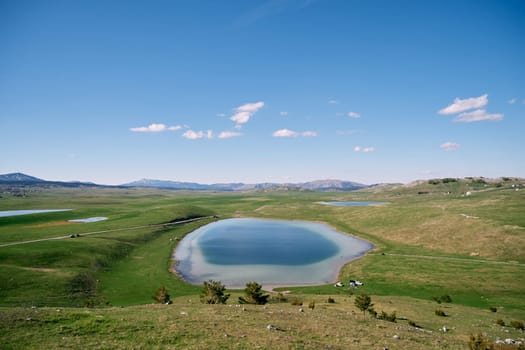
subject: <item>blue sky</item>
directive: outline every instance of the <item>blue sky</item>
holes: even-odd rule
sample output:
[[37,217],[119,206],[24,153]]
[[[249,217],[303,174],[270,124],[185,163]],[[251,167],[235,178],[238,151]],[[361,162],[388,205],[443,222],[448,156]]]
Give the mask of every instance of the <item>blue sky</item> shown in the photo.
[[525,1],[446,0],[442,1],[263,0],[223,1],[62,1],[0,0],[0,173],[23,172],[50,180],[79,180],[116,185],[142,178],[203,182],[297,182],[318,179],[342,179],[366,183],[401,182],[427,178],[477,176],[525,176],[525,40]]

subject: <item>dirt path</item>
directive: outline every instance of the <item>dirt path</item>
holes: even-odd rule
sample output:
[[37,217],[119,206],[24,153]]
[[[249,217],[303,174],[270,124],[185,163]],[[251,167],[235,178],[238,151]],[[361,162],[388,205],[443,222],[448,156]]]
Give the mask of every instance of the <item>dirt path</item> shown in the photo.
[[[112,229],[106,230],[96,231],[81,233],[81,236],[84,236],[96,234],[106,233],[122,231],[133,230],[148,228],[172,226],[191,222],[209,218],[211,218],[214,216],[205,216],[207,217],[202,217],[185,220],[171,223],[159,224],[154,224],[141,226],[137,226],[125,228]],[[70,238],[70,235],[64,235],[66,236],[61,236],[46,238],[25,241],[11,242],[10,243],[0,244],[0,247],[4,247],[25,244],[47,241],[54,240],[58,240]]]
[[388,253],[384,253],[384,255],[389,256],[409,257],[413,258],[437,260],[448,261],[472,262],[479,263],[494,264],[509,265],[516,266],[525,267],[525,264],[517,262],[497,261],[478,259],[457,258],[451,257],[434,256],[420,255],[404,254]]

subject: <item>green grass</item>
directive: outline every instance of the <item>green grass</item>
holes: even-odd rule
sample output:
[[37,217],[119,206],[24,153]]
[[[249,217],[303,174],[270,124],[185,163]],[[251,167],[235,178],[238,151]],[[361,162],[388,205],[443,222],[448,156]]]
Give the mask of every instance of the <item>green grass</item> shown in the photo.
[[[507,321],[525,318],[525,283],[521,277],[525,274],[525,191],[516,192],[507,185],[499,187],[465,182],[454,182],[449,184],[407,186],[378,190],[342,193],[325,193],[290,191],[236,193],[186,192],[134,189],[61,189],[37,191],[24,198],[3,195],[0,199],[0,210],[70,208],[75,211],[4,218],[0,218],[0,244],[80,233],[81,237],[0,247],[0,291],[1,343],[3,348],[76,347],[81,343],[119,348],[210,347],[254,347],[311,348],[320,347],[351,348],[382,347],[379,343],[363,344],[363,337],[352,338],[342,324],[343,319],[353,327],[388,344],[393,332],[406,331],[406,349],[440,348],[444,344],[456,349],[465,343],[469,332],[489,329],[492,336],[503,330],[492,325],[499,316]],[[324,222],[339,230],[371,241],[377,247],[374,251],[344,267],[339,274],[344,282],[351,278],[363,280],[366,284],[353,293],[366,292],[388,312],[394,311],[387,300],[401,304],[395,309],[429,330],[441,327],[440,323],[452,321],[458,330],[450,339],[445,335],[437,337],[397,329],[385,324],[344,317],[352,315],[352,297],[348,288],[336,288],[331,284],[322,286],[283,288],[292,292],[288,297],[316,301],[316,313],[303,324],[294,307],[277,304],[253,311],[256,320],[237,315],[234,306],[212,308],[197,303],[200,287],[187,284],[169,271],[176,243],[188,233],[214,219],[209,219],[168,227],[160,225],[177,218],[217,215],[222,219],[236,216],[317,221]],[[330,207],[318,201],[368,200],[390,202],[386,206],[368,207]],[[152,303],[155,290],[165,285],[177,305],[164,307],[139,306]],[[66,309],[63,314],[39,306],[69,307],[83,306],[88,301],[100,306],[127,306],[123,309]],[[452,297],[453,303],[439,305],[450,317],[435,319],[434,311],[438,306],[431,298],[446,294]],[[67,219],[106,215],[109,220],[90,224],[70,224]],[[284,333],[269,334],[263,323],[283,320]],[[249,330],[245,339],[240,331],[233,331],[239,324]],[[323,305],[329,295],[336,299],[335,305]],[[309,329],[309,324],[323,324],[320,330]],[[498,315],[489,313],[488,307],[498,307]],[[191,313],[191,317],[178,317],[184,309]],[[422,313],[412,308],[412,304],[429,312]],[[15,308],[37,306],[37,311]],[[467,190],[474,192],[470,197],[461,196]],[[221,332],[233,335],[233,343]],[[231,302],[241,293],[233,291]],[[43,339],[46,332],[52,335],[48,340]],[[468,329],[465,324],[478,325]],[[478,218],[466,218],[463,214]]]

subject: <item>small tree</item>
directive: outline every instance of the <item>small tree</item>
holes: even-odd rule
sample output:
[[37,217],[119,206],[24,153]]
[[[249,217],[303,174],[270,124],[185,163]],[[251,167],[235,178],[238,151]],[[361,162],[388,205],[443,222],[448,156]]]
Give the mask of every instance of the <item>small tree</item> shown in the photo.
[[208,280],[204,282],[204,287],[201,294],[200,299],[202,303],[209,304],[225,304],[231,294],[225,294],[226,287],[219,281]]
[[163,303],[161,304],[171,303],[170,296],[165,286],[162,286],[158,288],[153,298],[157,303]]
[[354,303],[357,308],[363,312],[363,315],[365,315],[365,312],[374,308],[370,296],[366,294],[362,294],[357,296],[356,297]]
[[244,288],[245,297],[239,297],[239,303],[244,304],[250,304],[263,305],[268,302],[269,294],[263,294],[262,286],[256,282],[247,282],[245,290]]

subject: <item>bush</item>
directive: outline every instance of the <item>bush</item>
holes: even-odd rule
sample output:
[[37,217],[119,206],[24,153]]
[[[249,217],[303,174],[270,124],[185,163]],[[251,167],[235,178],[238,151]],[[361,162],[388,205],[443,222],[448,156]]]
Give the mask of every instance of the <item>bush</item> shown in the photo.
[[250,304],[263,305],[267,303],[269,296],[268,294],[263,294],[262,286],[256,282],[247,282],[245,290],[244,288],[245,297],[239,297],[239,304]]
[[522,321],[514,320],[512,322],[511,320],[510,326],[519,330],[525,330],[525,327],[523,322]]
[[390,314],[386,313],[385,311],[381,311],[381,312],[378,317],[380,319],[385,320],[391,322],[396,322],[397,317],[395,311]]
[[302,306],[303,304],[303,302],[302,301],[298,299],[295,299],[291,301],[291,305],[298,306]]
[[315,307],[315,301],[310,301],[308,307],[313,310]]
[[451,299],[450,295],[446,294],[442,296],[441,295],[440,300],[445,303],[451,303],[452,301],[452,297]]
[[505,324],[504,320],[500,318],[501,319],[497,319],[496,322],[496,324],[501,326],[505,326]]
[[168,293],[167,289],[163,286],[162,286],[158,288],[153,298],[157,303],[165,304],[167,303],[171,303],[170,296]]
[[436,309],[435,311],[435,315],[443,317],[446,317],[447,316],[445,312],[444,311],[440,309]]
[[335,299],[331,298],[333,297],[328,297],[327,302],[328,303],[335,303]]
[[366,294],[363,294],[356,296],[354,303],[357,308],[363,312],[363,315],[365,315],[365,312],[372,309],[373,311],[373,304],[372,304],[370,296]]
[[490,307],[490,309],[489,307],[490,311],[495,312],[497,312],[497,308],[495,307]]
[[287,298],[283,295],[285,294],[279,292],[279,293],[276,294],[278,295],[273,296],[272,299],[278,302],[287,302]]
[[408,324],[413,327],[420,328],[422,328],[418,325],[417,325],[415,321],[409,320],[408,319]]
[[204,282],[204,287],[200,297],[201,302],[207,304],[226,304],[227,299],[229,298],[230,294],[226,294],[224,293],[226,289],[224,285],[219,281],[208,280]]
[[494,349],[494,347],[484,335],[480,333],[479,332],[477,336],[471,335],[470,334],[468,345],[470,350],[489,350]]

